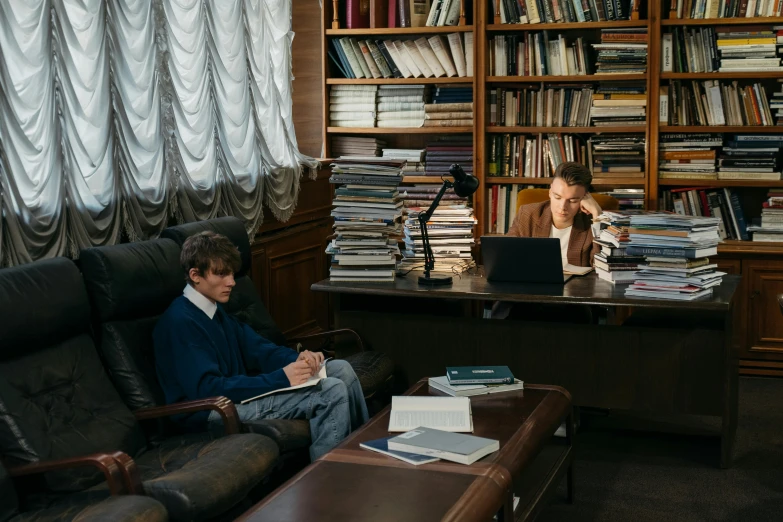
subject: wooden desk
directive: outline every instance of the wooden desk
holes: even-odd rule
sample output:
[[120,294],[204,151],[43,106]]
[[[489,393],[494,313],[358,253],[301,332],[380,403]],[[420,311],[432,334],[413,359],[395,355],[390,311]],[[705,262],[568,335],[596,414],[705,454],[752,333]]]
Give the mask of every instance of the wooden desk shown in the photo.
[[[572,499],[572,410],[568,392],[558,387],[529,385],[525,390],[471,398],[475,435],[500,440],[500,450],[469,466],[443,461],[416,466],[358,447],[361,442],[388,436],[389,408],[381,412],[342,443],[267,497],[239,520],[245,521],[280,520],[316,520],[328,522],[421,520],[474,521],[490,521],[495,514],[501,522],[532,520],[555,490],[562,477],[567,474],[569,498]],[[422,380],[407,391],[406,395],[441,395]],[[569,429],[566,439],[551,438],[553,433],[564,419]],[[512,504],[514,494],[521,498],[515,514]]]
[[[669,415],[685,414],[721,417],[721,467],[730,466],[737,421],[737,354],[732,345],[732,308],[739,277],[727,276],[709,299],[687,302],[624,297],[625,286],[609,284],[593,275],[572,278],[567,284],[558,286],[487,282],[481,275],[454,276],[454,285],[444,288],[420,287],[417,282],[418,273],[413,272],[390,283],[339,283],[324,281],[312,285],[312,290],[330,294],[335,314],[335,326],[357,329],[368,347],[389,354],[397,366],[397,377],[403,388],[427,375],[444,375],[446,365],[505,364],[524,381],[552,383],[570,391],[575,405]],[[488,320],[480,318],[484,304],[495,300],[566,305],[596,305],[615,311],[632,307],[635,313],[622,325],[557,323]]]

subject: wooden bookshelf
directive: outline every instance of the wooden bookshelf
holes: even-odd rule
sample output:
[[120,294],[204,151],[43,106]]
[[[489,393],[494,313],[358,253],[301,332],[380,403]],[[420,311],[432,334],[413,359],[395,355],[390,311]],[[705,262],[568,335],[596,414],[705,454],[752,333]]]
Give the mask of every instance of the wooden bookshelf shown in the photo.
[[753,17],[745,18],[734,17],[730,18],[702,19],[665,19],[660,21],[662,26],[714,26],[737,25],[766,24],[773,25],[779,25],[783,24],[783,17]]
[[472,84],[474,80],[472,77],[442,77],[440,78],[388,78],[366,79],[330,78],[326,80],[326,85],[400,85],[423,84]]
[[409,36],[422,35],[445,34],[460,32],[470,32],[474,31],[474,26],[470,25],[464,26],[423,27],[391,28],[376,28],[346,29],[326,29],[325,36]]
[[535,76],[486,76],[486,82],[495,84],[506,83],[584,83],[612,81],[647,81],[647,74],[593,74],[591,75],[557,75]]
[[534,134],[557,133],[585,134],[618,133],[634,133],[636,134],[645,133],[647,126],[629,126],[585,127],[536,127],[514,126],[488,126],[484,132],[494,134]]
[[566,23],[550,23],[528,24],[490,24],[486,27],[487,32],[518,32],[523,31],[562,30],[594,30],[624,28],[640,28],[648,26],[648,20],[633,20],[629,21],[588,22]]
[[380,127],[368,128],[336,127],[327,127],[327,134],[399,134],[403,133],[408,134],[461,134],[472,133],[475,127],[429,127],[407,128],[378,128]]
[[665,80],[710,80],[733,79],[776,79],[783,78],[783,71],[761,71],[751,72],[716,72],[694,73],[678,73],[670,72],[660,73],[660,79]]
[[660,126],[660,133],[735,133],[758,134],[778,134],[783,132],[783,126],[673,126],[667,125],[665,126]]

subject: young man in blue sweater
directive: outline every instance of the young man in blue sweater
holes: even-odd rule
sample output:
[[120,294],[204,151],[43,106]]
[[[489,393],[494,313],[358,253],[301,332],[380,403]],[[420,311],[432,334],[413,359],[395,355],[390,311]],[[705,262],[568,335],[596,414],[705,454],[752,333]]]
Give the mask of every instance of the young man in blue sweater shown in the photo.
[[[335,446],[351,432],[368,420],[368,413],[359,381],[350,365],[346,361],[329,360],[326,364],[327,377],[314,386],[273,394],[243,405],[240,401],[272,391],[303,383],[320,370],[323,360],[323,353],[304,351],[298,354],[289,348],[276,345],[260,336],[251,328],[223,310],[219,303],[227,303],[235,283],[233,275],[241,266],[240,253],[229,239],[213,232],[203,232],[187,239],[183,245],[180,259],[187,281],[183,294],[172,303],[157,324],[153,333],[157,373],[168,404],[217,396],[225,396],[235,403],[241,422],[259,419],[309,419],[312,441],[310,456],[313,461]],[[182,421],[188,428],[219,428],[223,422],[217,412],[196,412]]]

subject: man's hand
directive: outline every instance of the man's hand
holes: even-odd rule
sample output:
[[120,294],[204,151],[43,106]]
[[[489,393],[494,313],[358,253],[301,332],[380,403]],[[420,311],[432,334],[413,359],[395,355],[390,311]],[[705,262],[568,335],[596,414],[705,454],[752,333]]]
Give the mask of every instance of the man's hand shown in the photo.
[[302,384],[308,380],[313,374],[312,370],[307,361],[298,359],[298,360],[284,367],[283,370],[290,383],[291,386]]
[[310,367],[314,376],[320,370],[320,366],[323,362],[324,356],[322,352],[311,352],[307,350],[303,350],[298,356],[297,361],[306,361]]
[[597,218],[602,212],[601,208],[592,196],[591,194],[587,193],[585,197],[581,200],[580,207],[583,213],[592,215],[593,218]]

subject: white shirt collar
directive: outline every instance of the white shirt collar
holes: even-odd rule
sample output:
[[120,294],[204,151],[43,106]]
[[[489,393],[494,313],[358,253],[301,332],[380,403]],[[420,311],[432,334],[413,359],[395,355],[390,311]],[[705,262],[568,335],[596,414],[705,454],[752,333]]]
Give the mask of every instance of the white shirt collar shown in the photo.
[[217,309],[217,304],[213,302],[195,289],[188,283],[183,291],[183,296],[200,309],[211,319],[214,317]]

